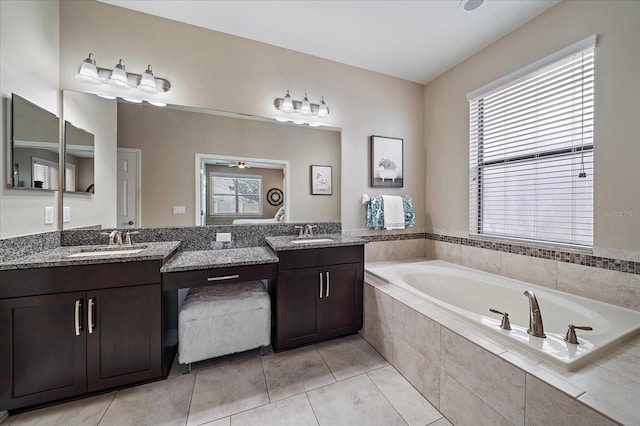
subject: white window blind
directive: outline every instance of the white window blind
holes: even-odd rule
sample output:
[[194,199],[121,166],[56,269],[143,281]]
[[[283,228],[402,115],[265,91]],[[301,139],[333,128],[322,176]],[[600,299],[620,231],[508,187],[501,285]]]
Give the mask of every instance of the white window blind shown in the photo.
[[470,124],[469,227],[471,235],[532,240],[545,243],[566,244],[578,247],[591,247],[593,243],[593,159],[594,137],[594,38],[589,47],[574,51],[560,59],[555,54],[552,61],[509,82],[479,93],[475,92],[469,99],[470,111]]
[[58,174],[58,164],[50,161],[34,157],[32,157],[32,187],[57,190],[59,189]]

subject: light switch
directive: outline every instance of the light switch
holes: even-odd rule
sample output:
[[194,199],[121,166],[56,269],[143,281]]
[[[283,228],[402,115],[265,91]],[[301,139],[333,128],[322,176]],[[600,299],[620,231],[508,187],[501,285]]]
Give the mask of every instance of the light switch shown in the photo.
[[64,206],[63,209],[63,223],[69,223],[70,221],[70,206]]
[[45,225],[49,225],[53,224],[53,221],[54,211],[53,207],[45,207],[44,212],[44,223]]
[[173,214],[184,214],[186,213],[186,209],[185,206],[173,206]]

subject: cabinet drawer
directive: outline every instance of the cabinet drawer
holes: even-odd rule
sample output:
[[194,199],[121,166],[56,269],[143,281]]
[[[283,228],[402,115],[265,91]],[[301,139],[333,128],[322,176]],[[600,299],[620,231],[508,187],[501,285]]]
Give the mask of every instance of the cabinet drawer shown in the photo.
[[331,265],[351,263],[364,263],[364,245],[357,245],[355,246],[333,247],[310,249],[305,249],[285,251],[278,251],[280,269],[290,269]]
[[261,279],[275,279],[277,276],[277,263],[272,264],[240,266],[221,268],[217,268],[189,271],[171,272],[162,274],[162,286],[163,290],[170,290],[182,288],[186,288],[206,286],[218,283],[231,283],[242,282]]
[[7,298],[77,291],[158,283],[160,278],[161,261],[140,261],[136,262],[125,262],[66,266],[60,267],[12,270],[0,271],[0,299]]

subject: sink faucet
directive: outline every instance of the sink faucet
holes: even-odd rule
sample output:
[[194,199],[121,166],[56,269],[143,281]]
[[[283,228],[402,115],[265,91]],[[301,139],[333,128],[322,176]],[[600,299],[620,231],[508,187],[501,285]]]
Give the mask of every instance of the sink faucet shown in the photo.
[[304,234],[309,237],[313,236],[313,228],[317,227],[314,225],[306,224],[304,227]]
[[109,235],[109,245],[115,245],[113,244],[122,245],[122,235],[120,231],[118,230],[113,230]]
[[529,298],[530,317],[529,320],[529,327],[527,331],[530,335],[543,338],[546,337],[544,330],[542,317],[541,313],[536,296],[532,291],[526,290],[523,294]]

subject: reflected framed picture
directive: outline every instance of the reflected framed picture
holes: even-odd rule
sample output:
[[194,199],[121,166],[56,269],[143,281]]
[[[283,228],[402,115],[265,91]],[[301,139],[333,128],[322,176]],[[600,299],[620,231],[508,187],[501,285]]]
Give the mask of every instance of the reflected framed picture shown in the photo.
[[332,195],[332,166],[314,165],[310,165],[311,195]]
[[388,188],[399,187],[403,187],[403,139],[379,136],[374,135],[370,137],[370,173],[371,187],[384,187]]

